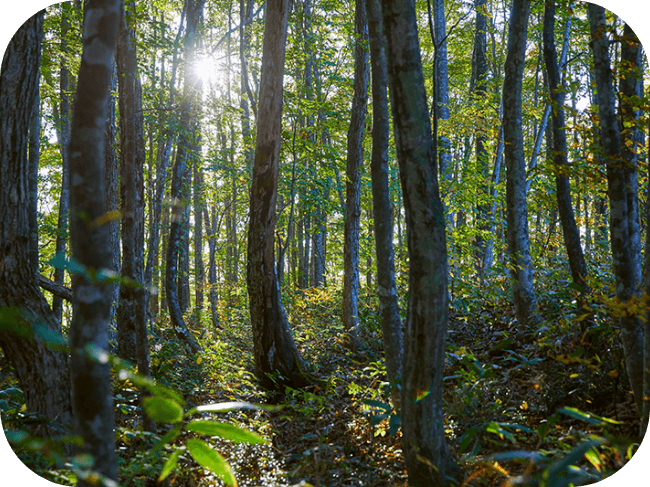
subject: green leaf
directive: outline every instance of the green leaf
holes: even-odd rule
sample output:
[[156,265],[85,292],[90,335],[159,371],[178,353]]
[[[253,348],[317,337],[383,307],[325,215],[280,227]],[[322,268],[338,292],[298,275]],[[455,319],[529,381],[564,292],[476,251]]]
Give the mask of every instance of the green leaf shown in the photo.
[[605,423],[616,424],[621,424],[620,422],[612,419],[606,418],[590,413],[584,412],[576,408],[570,407],[566,407],[557,409],[557,411],[573,418],[582,420],[591,424],[605,425]]
[[390,416],[389,423],[389,435],[394,436],[401,425],[401,417],[398,415],[394,414]]
[[182,425],[183,424],[179,423],[169,431],[154,445],[149,453],[154,454],[168,444],[175,440],[179,434],[181,430]]
[[246,402],[225,402],[221,403],[210,404],[198,406],[191,411],[196,412],[227,412],[235,410],[247,409],[258,410],[275,410],[279,408],[272,406],[261,406],[254,404]]
[[182,453],[182,450],[178,449],[172,453],[166,462],[157,481],[159,483],[163,481],[176,467],[178,463],[179,458]]
[[186,445],[188,450],[197,463],[203,467],[208,469],[218,476],[229,486],[236,487],[237,483],[231,467],[220,454],[215,451],[205,442],[199,439],[188,439]]
[[391,412],[392,411],[392,407],[390,405],[380,401],[376,400],[365,400],[361,402],[367,406],[383,410],[387,412]]
[[170,399],[158,397],[149,397],[144,399],[143,407],[147,415],[152,419],[157,422],[172,424],[182,421],[183,417],[183,408],[176,402]]
[[230,424],[207,420],[195,420],[187,424],[186,430],[209,436],[217,436],[235,442],[254,444],[263,444],[268,442],[257,434]]

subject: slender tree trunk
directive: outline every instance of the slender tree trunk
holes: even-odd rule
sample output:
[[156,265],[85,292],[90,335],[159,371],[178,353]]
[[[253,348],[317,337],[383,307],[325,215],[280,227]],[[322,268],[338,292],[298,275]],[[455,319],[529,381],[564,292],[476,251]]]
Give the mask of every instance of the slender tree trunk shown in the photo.
[[[116,0],[90,0],[84,10],[84,47],[79,72],[70,146],[70,178],[72,182],[70,196],[70,228],[72,255],[75,260],[90,272],[97,272],[99,277],[111,264],[111,250],[107,244],[110,230],[106,221],[96,224],[106,217],[104,182],[104,162],[105,124],[108,114],[108,104],[120,12],[120,2]],[[109,479],[117,480],[117,459],[115,449],[113,402],[109,367],[102,355],[108,351],[108,331],[110,322],[111,288],[103,284],[100,279],[89,280],[85,273],[73,275],[73,315],[70,331],[70,344],[73,350],[71,365],[72,392],[76,431],[84,440],[82,451],[91,455],[95,461],[93,469]],[[78,486],[94,486],[93,480],[79,478]]]
[[[109,229],[111,254],[112,260],[110,268],[116,275],[120,275],[121,269],[120,224],[118,206],[118,166],[115,145],[116,138],[115,133],[115,99],[113,92],[117,91],[117,73],[114,65],[111,81],[111,93],[109,97],[109,105],[105,131],[105,168],[104,172],[105,198]],[[111,288],[111,333],[115,332],[115,321],[120,287],[119,283],[112,283]]]
[[195,106],[198,80],[191,77],[191,70],[193,54],[196,45],[197,27],[203,14],[204,0],[186,0],[187,26],[185,40],[185,74],[184,91],[180,115],[181,133],[173,170],[171,191],[172,209],[171,222],[166,259],[166,271],[165,282],[166,298],[172,324],[178,336],[183,339],[195,354],[203,349],[192,336],[184,321],[177,289],[177,280],[179,260],[179,252],[181,244],[182,221],[185,213],[185,207],[179,202],[186,193],[188,160],[193,147],[195,126],[194,119],[194,111],[199,108]]
[[[486,0],[475,0],[476,19],[474,45],[475,87],[473,95],[476,103],[483,104],[488,93],[487,88],[487,19],[485,11],[487,7]],[[476,237],[474,253],[478,274],[482,280],[485,267],[486,239],[491,226],[488,220],[490,206],[490,200],[486,199],[476,207],[476,216],[479,232]],[[489,175],[489,165],[490,157],[486,143],[487,139],[484,131],[485,121],[480,118],[478,122],[480,128],[475,137],[475,150],[477,166],[484,181],[480,189],[483,199],[490,194]]]
[[[5,318],[10,315],[8,310],[15,310],[15,315],[0,322],[0,347],[14,369],[25,397],[27,411],[39,413],[58,423],[70,426],[72,422],[68,355],[50,347],[34,333],[39,326],[53,334],[60,332],[59,324],[39,289],[31,263],[29,243],[30,239],[27,142],[30,118],[33,114],[37,95],[44,11],[26,21],[12,38],[4,55],[0,72],[0,172],[2,176],[2,190],[0,194],[0,253],[3,263],[0,267],[0,308]],[[36,434],[49,438],[60,436],[60,432],[47,425],[36,430]]]
[[195,266],[194,270],[195,286],[195,322],[198,324],[203,309],[205,272],[203,264],[203,210],[204,204],[202,191],[203,189],[203,178],[201,169],[195,164],[193,170],[194,188],[193,186],[194,210],[194,250]]
[[560,73],[555,46],[555,0],[547,0],[544,13],[543,36],[543,49],[550,95],[552,102],[552,141],[553,161],[557,172],[556,179],[556,188],[558,209],[564,237],[565,246],[569,260],[573,282],[579,286],[584,294],[589,294],[589,287],[586,281],[587,270],[580,239],[580,234],[575,220],[571,198],[570,178],[563,172],[568,165],[564,107],[565,93],[560,77]]
[[217,283],[216,260],[216,234],[218,229],[216,207],[213,207],[212,214],[212,219],[210,219],[207,208],[204,207],[204,217],[209,246],[209,270],[208,275],[210,310],[211,310],[212,324],[214,329],[220,328],[218,313],[218,294]]
[[373,210],[375,219],[375,245],[377,264],[377,286],[384,344],[387,378],[391,386],[391,396],[395,408],[398,412],[401,407],[400,394],[403,354],[402,322],[400,317],[396,286],[393,241],[393,220],[390,197],[388,163],[389,133],[389,117],[387,92],[388,80],[380,5],[378,0],[365,0],[368,22],[372,71],[372,109],[373,113],[371,170]]
[[[626,168],[621,165],[622,158],[621,139],[615,107],[615,100],[606,29],[605,12],[603,8],[593,4],[588,4],[588,14],[592,39],[591,46],[593,56],[602,144],[607,170],[608,191],[610,210],[610,237],[616,286],[616,295],[622,306],[626,306],[637,292],[636,267],[641,255],[632,255],[628,213],[628,200],[626,182]],[[622,340],[625,353],[626,367],[639,411],[643,411],[643,381],[644,347],[643,325],[634,313],[626,311],[620,319]],[[626,166],[630,161],[622,161]]]
[[[144,213],[145,209],[144,192],[144,171],[145,157],[144,134],[144,119],[142,107],[142,91],[140,81],[136,73],[137,61],[135,38],[135,19],[136,9],[134,0],[130,0],[123,7],[120,17],[119,30],[119,40],[117,46],[117,60],[120,98],[120,125],[121,151],[120,172],[122,211],[122,262],[121,275],[124,281],[120,287],[119,305],[117,316],[118,346],[118,355],[123,358],[136,361],[138,368],[138,373],[149,378],[149,349],[146,322],[146,296],[142,284],[144,280]],[[155,425],[150,418],[143,416],[143,429],[155,433]],[[141,394],[141,404],[148,394],[142,389]]]
[[[72,6],[69,2],[65,2],[60,5],[62,9],[61,18],[61,54],[62,58],[60,64],[60,93],[61,99],[57,137],[61,146],[62,165],[61,190],[59,201],[59,213],[57,227],[57,235],[54,253],[58,256],[65,256],[68,229],[69,197],[69,152],[68,148],[70,139],[69,75],[68,65],[65,59],[68,49],[67,36],[70,28],[69,17],[69,12]],[[62,323],[63,302],[60,297],[54,296],[52,304],[53,312],[60,324]],[[55,269],[54,276],[55,283],[62,286],[64,282],[65,273],[63,268],[60,266]]]
[[[447,36],[445,13],[445,5],[444,0],[433,0],[433,17],[436,43],[435,50],[435,97],[437,120],[446,120],[450,118],[449,101],[449,80],[448,69]],[[450,186],[453,176],[451,165],[451,141],[445,134],[438,137],[438,148],[439,166],[440,174],[444,180],[444,185]]]
[[369,76],[368,59],[368,53],[365,46],[368,40],[368,30],[365,9],[364,0],[356,0],[355,7],[355,32],[356,36],[354,88],[349,129],[347,139],[346,194],[344,239],[344,276],[342,306],[342,316],[343,324],[349,336],[349,344],[354,351],[360,346],[359,335],[358,305],[359,281],[359,237],[360,215],[361,173],[363,161],[363,139],[367,109]]
[[178,270],[177,285],[179,305],[182,313],[185,314],[190,305],[190,295],[191,297],[189,278],[190,272],[189,257],[190,237],[189,239],[190,221],[190,205],[187,203],[190,199],[191,166],[197,162],[193,160],[193,149],[189,149],[185,155],[188,159],[185,171],[182,177],[184,188],[181,199],[183,208],[181,217],[179,251],[178,262]]
[[425,93],[414,3],[407,0],[382,0],[382,16],[385,35],[393,119],[402,190],[405,203],[409,260],[409,298],[404,347],[404,365],[402,381],[402,445],[410,485],[416,487],[430,487],[446,485],[453,479],[460,477],[460,472],[451,455],[445,439],[442,400],[446,336],[448,317],[447,287],[448,277],[445,226],[446,219],[439,193],[436,160],[436,142],[433,137]]
[[512,281],[513,299],[518,323],[522,331],[526,326],[536,323],[539,319],[533,276],[529,242],[526,195],[525,191],[526,179],[526,165],[524,153],[522,125],[522,87],[530,4],[529,0],[513,0],[510,20],[503,92],[503,105],[504,151],[506,166],[507,237]]
[[289,8],[289,0],[267,0],[259,99],[260,103],[257,124],[257,135],[250,200],[250,219],[248,237],[247,285],[249,297],[256,372],[264,387],[269,388],[284,384],[296,387],[306,383],[305,366],[291,335],[286,314],[282,304],[274,257],[276,206],[281,138],[283,83]]

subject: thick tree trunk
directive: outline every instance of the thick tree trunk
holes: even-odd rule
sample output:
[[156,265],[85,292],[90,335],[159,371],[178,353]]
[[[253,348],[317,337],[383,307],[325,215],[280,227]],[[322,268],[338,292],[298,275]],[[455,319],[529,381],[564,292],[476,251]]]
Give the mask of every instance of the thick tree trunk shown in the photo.
[[274,258],[275,238],[276,206],[281,138],[281,129],[284,68],[289,8],[289,0],[267,0],[260,89],[256,147],[253,168],[248,239],[247,285],[250,305],[256,372],[264,387],[270,388],[285,384],[295,387],[306,383],[305,366],[291,335],[286,314],[282,305]]
[[[613,87],[604,9],[594,4],[588,4],[588,14],[592,39],[591,45],[594,61],[594,72],[596,82],[602,145],[607,169],[608,192],[610,208],[610,237],[616,286],[616,294],[623,307],[638,293],[637,268],[641,255],[632,253],[628,215],[628,189],[626,185],[626,171],[632,170],[624,166],[633,161],[622,161],[621,139],[615,107],[615,96]],[[644,341],[642,324],[637,314],[625,312],[620,319],[622,340],[625,353],[627,371],[638,408],[642,411],[644,364],[643,345]]]
[[[82,451],[91,455],[95,461],[93,469],[109,479],[117,480],[117,459],[115,449],[113,401],[109,366],[102,355],[108,352],[108,333],[110,322],[111,288],[101,282],[101,277],[111,265],[111,250],[107,244],[110,230],[106,218],[104,182],[104,162],[105,124],[108,114],[108,105],[121,4],[118,0],[90,0],[84,10],[84,47],[79,72],[70,146],[70,226],[72,257],[89,272],[97,274],[95,279],[89,280],[86,273],[73,275],[73,315],[70,331],[70,344],[73,350],[71,365],[71,379],[76,431],[84,440]],[[91,486],[96,482],[79,478],[78,486]]]
[[350,122],[347,139],[346,193],[344,237],[344,275],[342,305],[342,319],[344,327],[348,335],[349,344],[354,351],[359,347],[360,343],[358,335],[359,331],[358,305],[359,283],[359,237],[360,219],[361,169],[363,162],[363,140],[367,107],[369,78],[368,55],[365,45],[368,41],[368,30],[365,9],[364,0],[355,0],[355,33],[356,37],[354,87]]
[[552,151],[556,174],[556,188],[558,208],[564,238],[565,246],[569,260],[573,282],[579,286],[584,294],[589,294],[589,287],[586,281],[587,273],[586,264],[581,246],[580,235],[575,219],[571,198],[570,178],[563,172],[568,165],[564,107],[565,93],[560,77],[560,73],[555,46],[555,0],[547,0],[544,13],[543,36],[543,50],[550,95],[552,102]]
[[[0,193],[0,253],[2,260],[0,267],[0,307],[5,318],[13,314],[12,318],[0,320],[0,347],[14,369],[25,397],[28,411],[43,414],[51,420],[64,425],[72,425],[68,356],[51,348],[34,334],[37,327],[42,327],[52,333],[60,332],[57,321],[38,287],[37,278],[31,268],[27,144],[29,126],[38,87],[38,70],[41,58],[41,42],[43,34],[43,11],[27,21],[15,34],[8,46],[2,61],[0,77],[0,173],[3,187]],[[60,431],[46,426],[35,432],[45,437],[60,436]]]
[[407,0],[382,0],[382,15],[386,44],[394,129],[406,215],[409,262],[409,298],[404,347],[404,365],[402,383],[402,444],[410,485],[416,487],[447,485],[451,479],[459,477],[459,470],[449,451],[445,438],[442,399],[446,335],[448,318],[447,285],[448,276],[444,209],[439,195],[435,143],[433,138],[425,93],[414,4]]
[[522,121],[522,88],[530,5],[529,0],[513,0],[510,18],[503,90],[503,103],[504,153],[506,165],[507,238],[512,280],[513,299],[518,323],[522,332],[527,325],[536,323],[539,319],[538,310],[535,292],[529,242],[527,208],[525,188],[526,182],[526,167],[523,142]]
[[185,314],[190,305],[190,298],[191,294],[189,280],[190,269],[189,262],[189,253],[190,207],[188,203],[190,196],[191,169],[189,167],[197,162],[188,160],[193,157],[193,149],[189,149],[186,154],[187,160],[185,171],[182,177],[184,188],[182,192],[181,200],[178,204],[182,205],[181,221],[180,228],[177,283],[178,299],[182,314]]
[[393,220],[390,197],[388,163],[389,131],[389,117],[387,92],[388,80],[380,5],[378,0],[365,0],[368,21],[372,72],[372,110],[373,114],[371,172],[377,267],[377,291],[379,299],[387,376],[388,381],[391,385],[391,395],[395,409],[399,411],[401,407],[400,394],[403,354],[403,345],[402,324],[399,312],[395,274],[393,239]]
[[30,116],[29,137],[28,181],[29,197],[28,201],[29,229],[29,257],[30,269],[33,275],[37,276],[39,272],[38,203],[38,181],[41,127],[40,120],[41,115],[40,102],[40,68],[36,78],[36,86],[32,112]]

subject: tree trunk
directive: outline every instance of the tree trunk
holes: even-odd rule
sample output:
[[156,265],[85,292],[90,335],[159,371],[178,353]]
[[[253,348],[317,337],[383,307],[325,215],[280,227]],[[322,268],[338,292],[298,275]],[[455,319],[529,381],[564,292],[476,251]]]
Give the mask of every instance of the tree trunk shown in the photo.
[[359,347],[360,343],[358,335],[359,331],[358,306],[359,282],[359,237],[360,217],[361,169],[363,162],[363,139],[367,109],[368,89],[369,80],[368,55],[365,45],[368,40],[368,30],[365,9],[364,0],[356,0],[355,15],[355,33],[356,37],[354,87],[350,123],[347,138],[346,193],[344,238],[344,275],[342,305],[342,316],[343,324],[347,333],[350,347],[355,350]]
[[196,163],[193,169],[194,185],[193,189],[194,223],[194,247],[195,267],[194,271],[195,281],[195,321],[198,325],[202,311],[204,298],[203,298],[205,275],[203,263],[203,210],[204,204],[202,192],[203,188],[203,178],[201,170]]
[[29,197],[28,201],[29,229],[29,258],[30,270],[35,277],[39,274],[39,253],[38,210],[38,181],[41,127],[40,120],[41,115],[40,102],[40,68],[36,77],[36,86],[32,112],[30,116],[28,152],[29,152],[28,167],[28,183]]
[[[137,357],[136,344],[136,328],[144,317],[139,315],[145,310],[140,309],[139,292],[133,284],[124,281],[142,282],[141,246],[143,237],[144,205],[143,183],[144,149],[141,100],[137,95],[139,81],[136,76],[137,62],[133,34],[128,24],[133,19],[127,19],[128,13],[121,12],[119,26],[119,36],[116,55],[119,93],[120,135],[120,175],[121,241],[122,255],[121,276],[124,280],[120,288],[117,316],[117,352],[119,357],[135,362]],[[130,7],[124,4],[125,9]]]
[[[60,75],[60,94],[61,98],[57,136],[61,149],[62,162],[61,191],[59,202],[59,211],[57,227],[57,234],[55,248],[55,255],[65,257],[68,228],[69,198],[69,155],[70,127],[69,86],[69,72],[65,56],[68,50],[67,36],[70,28],[69,17],[69,10],[73,7],[69,2],[65,2],[60,5],[62,9],[61,18],[61,48]],[[52,309],[57,320],[62,324],[63,301],[55,295],[52,302]],[[63,285],[65,274],[63,267],[59,266],[54,271],[54,281],[59,285]]]
[[409,297],[404,348],[404,365],[402,381],[402,444],[410,485],[415,487],[447,485],[451,479],[460,477],[460,472],[452,457],[445,440],[442,399],[446,335],[448,316],[447,285],[448,275],[444,209],[439,196],[435,141],[433,137],[425,93],[414,4],[407,0],[381,0],[383,24],[386,39],[387,57],[395,137],[406,216],[409,263]]
[[569,260],[573,282],[579,286],[584,294],[589,294],[589,287],[586,281],[587,273],[586,264],[581,246],[580,235],[575,219],[571,198],[570,178],[563,172],[568,165],[564,107],[565,93],[560,77],[560,73],[555,46],[555,0],[548,0],[545,5],[543,31],[543,50],[552,107],[552,142],[553,161],[556,173],[556,188],[558,209],[564,237],[565,246]]
[[[87,271],[73,276],[73,315],[70,330],[70,344],[73,350],[71,365],[72,392],[76,432],[84,439],[83,452],[92,455],[95,461],[93,469],[109,479],[117,480],[117,459],[115,449],[113,401],[109,365],[103,356],[108,350],[108,333],[110,322],[111,288],[101,283],[101,277],[111,265],[111,250],[107,244],[110,230],[106,217],[104,182],[104,157],[105,129],[121,3],[117,0],[89,0],[84,11],[84,46],[79,72],[70,146],[70,227],[72,256]],[[96,482],[80,478],[77,485],[90,486]],[[95,279],[88,279],[88,273],[97,273]]]
[[373,211],[375,219],[375,243],[377,266],[377,286],[384,344],[387,379],[391,386],[391,397],[396,410],[401,411],[400,388],[402,372],[403,350],[402,321],[400,317],[396,286],[393,241],[393,220],[390,197],[388,163],[389,133],[389,117],[387,92],[388,80],[380,5],[378,0],[365,0],[368,21],[372,72],[372,110],[373,114],[371,170]]
[[267,0],[260,89],[256,147],[253,168],[248,239],[247,285],[249,297],[256,372],[264,387],[269,388],[284,384],[294,387],[300,386],[308,382],[304,372],[305,365],[296,347],[290,332],[287,317],[282,304],[275,266],[274,248],[275,238],[276,206],[281,138],[283,83],[289,8],[289,0]]
[[[30,239],[27,142],[30,118],[37,95],[44,13],[40,12],[23,24],[10,41],[2,61],[0,76],[0,169],[3,187],[0,193],[0,253],[2,260],[0,267],[0,308],[3,312],[3,318],[0,322],[0,347],[14,369],[25,397],[28,411],[42,414],[51,420],[66,425],[72,425],[68,355],[50,347],[34,333],[39,327],[51,333],[61,332],[56,319],[39,289],[36,275],[32,272],[29,243]],[[46,426],[35,432],[49,438],[60,436],[60,431]]]
[[198,90],[198,79],[191,77],[193,52],[196,47],[197,27],[203,14],[204,0],[186,0],[187,24],[185,40],[185,73],[184,90],[180,118],[181,130],[172,177],[171,195],[172,205],[171,223],[166,258],[166,269],[165,284],[166,298],[172,324],[178,336],[186,342],[194,354],[203,349],[192,336],[185,323],[177,289],[177,280],[179,260],[179,252],[181,244],[182,221],[185,217],[185,207],[180,200],[186,195],[188,159],[193,148],[195,124],[196,99]]
[[[117,316],[118,346],[118,355],[123,358],[135,361],[138,366],[138,373],[149,378],[149,349],[146,322],[146,302],[145,291],[142,285],[144,278],[144,182],[143,177],[145,158],[144,135],[144,120],[142,106],[142,93],[140,81],[136,74],[137,60],[134,30],[135,24],[135,5],[133,0],[129,0],[121,13],[117,51],[118,78],[119,82],[121,157],[120,172],[122,211],[122,262],[121,275],[124,281],[120,287],[119,305]],[[143,429],[155,433],[155,424],[147,417],[143,415]],[[142,389],[141,394],[141,403],[148,394]]]
[[[624,308],[638,291],[638,285],[636,269],[641,256],[632,254],[628,214],[628,189],[626,185],[626,171],[631,169],[622,167],[621,137],[617,120],[606,29],[605,12],[603,8],[593,4],[588,4],[588,14],[592,39],[591,46],[593,56],[602,144],[607,170],[608,193],[610,209],[610,237],[616,286],[616,296]],[[638,408],[642,411],[644,364],[643,347],[644,340],[642,323],[633,312],[625,312],[620,319],[621,334],[625,355],[627,371]],[[625,166],[632,161],[623,161]]]
[[214,329],[220,328],[218,313],[218,296],[217,283],[216,260],[216,235],[218,227],[217,220],[216,207],[213,207],[211,221],[207,208],[204,207],[204,217],[209,246],[209,270],[208,275],[210,310],[211,310],[212,324]]
[[[488,93],[487,88],[487,33],[486,0],[475,0],[476,19],[474,43],[475,88],[473,95],[475,103],[484,104]],[[483,279],[483,272],[485,268],[486,238],[490,229],[490,224],[488,220],[490,205],[490,199],[485,199],[476,206],[476,216],[479,232],[476,236],[474,248],[476,267],[479,277]],[[479,128],[475,140],[475,150],[477,165],[484,182],[479,190],[482,194],[482,198],[486,198],[490,194],[489,179],[489,166],[490,156],[486,144],[487,140],[483,127],[487,126],[484,120],[478,119]]]
[[[121,269],[120,224],[118,206],[118,166],[115,148],[115,121],[116,117],[115,108],[115,102],[113,92],[117,91],[117,73],[114,65],[111,81],[111,93],[109,97],[109,105],[105,131],[105,165],[104,176],[106,209],[109,222],[109,245],[111,249],[111,264],[110,268],[116,275],[120,275]],[[111,283],[111,333],[115,332],[115,321],[120,288],[119,283]]]
[[190,292],[189,275],[190,271],[189,260],[189,250],[190,208],[188,202],[190,198],[190,191],[191,171],[190,166],[197,162],[189,159],[193,157],[193,151],[190,147],[186,154],[187,161],[185,171],[182,177],[184,187],[180,201],[178,204],[182,206],[179,242],[178,268],[177,285],[179,303],[182,314],[185,314],[190,305]]
[[530,4],[529,0],[514,0],[512,5],[509,29],[503,89],[503,104],[504,152],[506,168],[507,239],[512,281],[513,299],[518,323],[522,332],[526,326],[537,323],[539,318],[534,285],[529,242],[526,195],[525,191],[526,179],[526,165],[524,151],[522,125],[522,87]]

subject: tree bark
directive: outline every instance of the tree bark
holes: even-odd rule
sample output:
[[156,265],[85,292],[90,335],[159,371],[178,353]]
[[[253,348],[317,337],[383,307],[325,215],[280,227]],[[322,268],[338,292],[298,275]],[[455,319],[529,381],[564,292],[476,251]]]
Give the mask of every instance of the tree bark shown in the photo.
[[274,257],[275,239],[276,207],[281,137],[284,63],[285,59],[289,8],[289,0],[268,0],[266,10],[257,128],[257,138],[253,168],[248,239],[247,281],[253,337],[256,372],[264,387],[270,388],[285,384],[295,387],[303,385],[307,382],[304,363],[290,333],[287,317],[282,304]]
[[354,351],[360,346],[359,333],[358,303],[359,285],[359,242],[361,179],[361,169],[363,162],[363,139],[367,109],[369,76],[368,55],[365,45],[368,40],[368,29],[365,10],[364,0],[356,0],[355,7],[355,62],[354,89],[352,102],[350,123],[347,138],[346,193],[344,237],[344,275],[342,305],[342,319],[345,330],[348,334],[349,345]]
[[[53,421],[66,425],[72,424],[68,355],[48,346],[37,334],[39,327],[51,333],[59,333],[60,329],[55,317],[39,289],[36,276],[32,271],[29,248],[30,237],[27,145],[29,124],[36,98],[38,73],[41,57],[41,44],[43,33],[43,12],[39,12],[22,25],[10,41],[4,56],[0,74],[0,171],[3,187],[0,193],[0,293],[0,347],[14,369],[25,397],[28,411],[40,413]],[[49,438],[61,435],[56,429],[46,426],[35,432]]]
[[391,386],[391,396],[396,411],[401,410],[400,391],[403,356],[403,338],[396,284],[393,242],[393,220],[390,197],[388,163],[389,134],[388,85],[384,35],[382,25],[380,5],[378,0],[365,0],[368,21],[372,74],[372,141],[371,174],[377,267],[377,286],[384,344],[387,379]]
[[141,100],[137,95],[139,88],[139,80],[136,76],[137,65],[135,40],[129,23],[134,21],[125,10],[130,6],[125,5],[121,10],[116,57],[119,93],[120,133],[120,174],[121,240],[122,256],[121,275],[123,282],[120,288],[117,315],[117,353],[119,357],[135,362],[137,357],[136,344],[136,329],[144,317],[139,298],[140,293],[134,284],[142,282],[142,256],[144,209],[144,190],[143,179],[144,157],[143,122]]
[[[65,256],[68,235],[69,203],[69,156],[70,124],[69,89],[69,70],[65,59],[68,49],[67,36],[70,28],[69,19],[69,10],[73,6],[68,2],[63,2],[61,6],[61,48],[60,75],[60,94],[61,98],[57,136],[61,149],[62,162],[61,191],[59,202],[59,212],[57,226],[57,235],[55,247],[55,256]],[[52,302],[52,309],[60,324],[62,323],[63,301],[55,295]],[[55,269],[54,280],[58,285],[63,285],[65,274],[64,269],[60,266]]]
[[205,276],[205,272],[203,264],[203,212],[204,204],[202,191],[203,189],[203,178],[201,170],[196,163],[193,168],[193,173],[194,185],[193,189],[194,223],[194,247],[195,267],[194,271],[195,281],[195,322],[198,324],[202,311],[204,298],[203,296]]
[[382,16],[385,35],[394,129],[406,218],[409,261],[409,297],[404,348],[404,365],[402,381],[402,444],[410,486],[446,486],[451,480],[460,477],[460,472],[450,453],[445,439],[442,400],[445,348],[448,317],[447,285],[448,275],[444,209],[439,195],[435,140],[432,135],[423,77],[414,4],[407,0],[382,0]]
[[503,90],[503,103],[504,153],[506,165],[507,240],[512,281],[513,298],[517,320],[522,332],[524,327],[536,323],[539,319],[533,276],[530,252],[525,186],[526,182],[526,166],[523,141],[522,120],[522,89],[530,4],[529,0],[513,0],[510,18]]
[[194,354],[203,349],[192,336],[185,323],[179,300],[177,288],[177,280],[179,260],[179,251],[181,244],[182,221],[185,211],[185,205],[180,201],[186,193],[188,159],[193,148],[195,124],[196,96],[198,89],[198,79],[191,77],[193,54],[196,45],[197,27],[203,14],[204,0],[186,0],[187,24],[185,40],[185,75],[184,90],[180,117],[181,131],[172,176],[171,196],[172,204],[172,211],[166,259],[165,292],[171,321],[177,335],[187,343]]
[[[134,29],[136,8],[133,0],[128,0],[121,12],[119,27],[119,39],[117,47],[117,59],[119,84],[121,156],[120,172],[122,211],[122,261],[121,274],[123,281],[120,287],[119,305],[117,314],[118,356],[137,362],[139,374],[149,378],[149,350],[146,321],[146,297],[143,285],[144,279],[144,170],[145,158],[144,135],[144,120],[142,106],[142,91],[140,81],[136,74],[137,66],[137,58]],[[145,431],[155,432],[155,423],[143,414],[143,427]],[[142,389],[141,394],[141,404],[148,393]]]
[[[476,19],[474,45],[475,88],[473,93],[474,103],[484,103],[488,93],[487,86],[487,77],[488,73],[487,64],[487,18],[485,10],[487,7],[486,0],[475,0]],[[485,199],[476,206],[476,216],[479,232],[476,236],[474,248],[476,267],[480,278],[483,279],[483,272],[485,268],[486,242],[490,226],[489,218],[490,199]],[[475,150],[477,165],[484,182],[480,189],[483,198],[487,198],[490,194],[489,177],[489,166],[490,156],[486,145],[487,139],[484,131],[485,121],[479,119],[478,123],[479,127],[475,140]]]
[[[593,57],[601,133],[601,140],[607,171],[608,192],[610,211],[610,237],[616,286],[616,296],[624,309],[637,292],[636,267],[641,255],[632,255],[628,214],[628,189],[626,185],[626,167],[629,162],[622,158],[621,139],[615,107],[615,99],[609,54],[605,15],[604,9],[594,4],[588,4],[588,13],[591,35],[591,46]],[[643,378],[644,374],[643,327],[638,317],[634,313],[625,311],[620,319],[621,333],[628,375],[639,411],[643,411]]]
[[[82,451],[91,455],[95,461],[93,469],[109,479],[117,480],[117,459],[115,449],[113,401],[109,366],[104,356],[108,351],[108,334],[110,322],[111,288],[102,282],[111,264],[111,250],[107,244],[110,230],[106,218],[104,182],[104,161],[105,125],[108,114],[108,105],[121,6],[119,0],[89,0],[85,7],[83,32],[84,46],[79,73],[70,143],[70,227],[72,256],[84,268],[84,272],[73,275],[73,315],[70,330],[70,344],[72,348],[71,373],[72,392],[76,431],[84,440]],[[78,486],[93,486],[92,479],[79,478]]]
[[565,92],[560,77],[560,73],[555,46],[555,0],[547,0],[544,13],[543,36],[543,50],[552,107],[552,148],[554,168],[556,172],[556,192],[558,208],[564,238],[565,246],[569,260],[573,282],[579,286],[584,294],[589,294],[590,290],[586,281],[587,270],[580,239],[580,234],[575,220],[571,197],[570,179],[565,173],[568,164],[564,106]]
[[40,68],[36,78],[36,86],[32,112],[30,116],[28,152],[29,152],[28,166],[28,178],[29,198],[28,203],[29,207],[28,211],[29,217],[29,252],[30,270],[34,275],[38,275],[39,271],[38,205],[38,181],[41,127],[40,120],[41,116],[40,101]]

